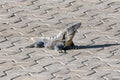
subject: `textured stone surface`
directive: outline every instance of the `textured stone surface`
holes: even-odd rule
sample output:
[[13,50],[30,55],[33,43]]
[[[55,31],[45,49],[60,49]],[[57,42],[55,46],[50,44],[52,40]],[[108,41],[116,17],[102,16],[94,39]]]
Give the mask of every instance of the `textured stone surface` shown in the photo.
[[[120,80],[120,45],[115,45],[120,43],[120,5],[120,0],[0,0],[0,80]],[[62,30],[68,26],[70,26],[72,22],[76,22],[80,21],[82,23],[82,27],[78,31],[78,32],[74,38],[74,42],[80,47],[80,49],[74,50],[68,50],[67,53],[59,53],[53,50],[51,50],[36,48],[29,49],[25,47],[34,42],[31,38],[34,38],[35,40],[40,37],[56,35],[60,30]]]

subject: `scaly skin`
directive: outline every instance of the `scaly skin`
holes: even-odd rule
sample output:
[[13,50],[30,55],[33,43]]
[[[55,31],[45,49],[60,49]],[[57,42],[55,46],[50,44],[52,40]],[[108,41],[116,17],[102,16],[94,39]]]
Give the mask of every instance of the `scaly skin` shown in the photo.
[[40,48],[44,47],[49,49],[53,49],[59,51],[63,52],[62,51],[62,50],[66,51],[67,48],[72,47],[74,46],[73,39],[75,35],[75,33],[76,33],[78,28],[80,27],[81,23],[79,23],[81,22],[77,23],[65,29],[60,33],[57,35],[53,37],[47,38],[43,38],[45,39],[40,40],[29,46],[27,46],[27,48],[40,47]]

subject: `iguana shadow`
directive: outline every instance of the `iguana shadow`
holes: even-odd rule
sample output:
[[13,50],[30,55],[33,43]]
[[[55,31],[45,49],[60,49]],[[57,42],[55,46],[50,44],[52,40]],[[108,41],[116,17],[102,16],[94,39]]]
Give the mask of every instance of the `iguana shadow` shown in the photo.
[[79,49],[84,49],[97,48],[102,48],[107,47],[120,45],[120,44],[102,44],[100,45],[89,45],[85,46],[83,45],[77,46],[79,45],[74,45],[74,46],[66,49],[66,50]]

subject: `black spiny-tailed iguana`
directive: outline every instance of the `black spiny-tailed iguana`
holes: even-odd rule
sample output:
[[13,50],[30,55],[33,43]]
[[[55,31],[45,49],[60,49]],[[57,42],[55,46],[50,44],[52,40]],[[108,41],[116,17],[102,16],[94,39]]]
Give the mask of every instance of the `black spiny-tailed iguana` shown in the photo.
[[81,25],[80,21],[79,23],[76,23],[71,26],[67,28],[66,28],[58,34],[58,35],[47,38],[44,37],[42,38],[38,41],[29,46],[27,46],[27,48],[40,47],[40,48],[44,47],[49,49],[53,49],[59,51],[63,52],[62,51],[63,49],[66,53],[66,49],[69,48],[73,47],[74,45],[73,41],[72,41],[74,37],[76,32],[77,32],[77,30]]

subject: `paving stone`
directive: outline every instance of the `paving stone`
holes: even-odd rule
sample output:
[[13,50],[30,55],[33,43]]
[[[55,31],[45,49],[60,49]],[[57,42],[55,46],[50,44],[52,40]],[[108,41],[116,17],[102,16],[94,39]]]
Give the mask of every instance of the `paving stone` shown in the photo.
[[[120,78],[119,68],[120,64],[119,56],[120,48],[120,25],[119,21],[120,5],[120,1],[118,0],[61,0],[6,0],[1,0],[0,3],[0,80],[119,80]],[[78,22],[78,21],[82,23],[81,27],[78,30],[73,40],[74,40],[75,45],[79,46],[79,49],[75,49],[67,50],[67,53],[58,53],[57,51],[40,48],[24,48],[31,44],[36,40],[37,40],[41,37],[45,36],[47,37],[58,34],[59,31],[69,26],[74,22]],[[33,37],[34,41],[31,39]]]

